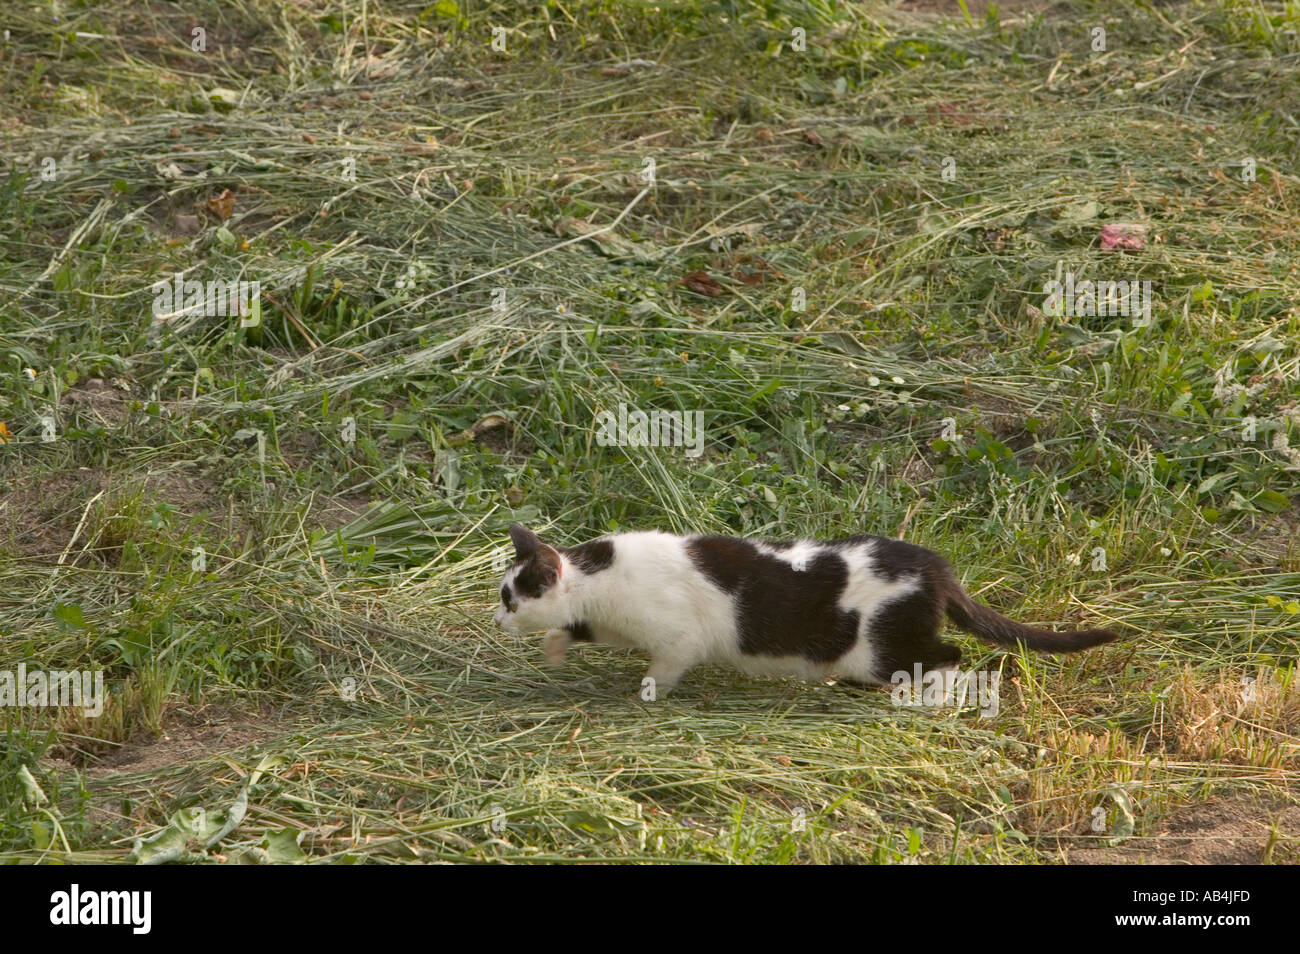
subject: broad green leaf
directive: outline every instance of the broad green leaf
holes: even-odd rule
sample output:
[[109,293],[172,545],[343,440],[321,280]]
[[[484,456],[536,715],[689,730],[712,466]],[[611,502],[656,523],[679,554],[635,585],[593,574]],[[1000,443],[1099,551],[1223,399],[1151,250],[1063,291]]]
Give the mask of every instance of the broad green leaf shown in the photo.
[[302,832],[295,829],[285,828],[273,832],[269,832],[263,837],[261,844],[271,863],[282,864],[292,864],[301,863],[307,857],[300,847],[299,842]]
[[1286,510],[1290,505],[1290,500],[1284,495],[1278,492],[1270,490],[1261,491],[1254,499],[1254,502],[1260,509],[1270,513],[1277,513]]

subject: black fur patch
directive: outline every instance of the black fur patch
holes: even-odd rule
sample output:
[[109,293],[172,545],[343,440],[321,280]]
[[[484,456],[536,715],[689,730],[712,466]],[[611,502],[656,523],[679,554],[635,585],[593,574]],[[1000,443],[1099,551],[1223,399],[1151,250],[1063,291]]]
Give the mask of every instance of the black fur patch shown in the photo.
[[576,641],[594,642],[594,635],[588,626],[585,622],[579,621],[567,625],[563,628],[570,633]]
[[612,565],[614,558],[614,546],[613,541],[606,539],[600,539],[562,550],[564,555],[579,569],[588,574],[593,574],[605,569]]
[[555,550],[547,546],[543,546],[515,565],[522,567],[513,582],[515,591],[521,598],[537,598],[559,578],[559,555]]
[[921,663],[925,670],[959,663],[961,656],[960,649],[938,638],[945,611],[929,578],[922,575],[920,588],[889,603],[869,620],[867,631],[876,655],[873,667],[876,675],[887,683],[893,673],[901,670],[910,672],[914,663]]
[[897,539],[870,535],[861,535],[831,542],[829,546],[870,544],[871,567],[874,572],[891,583],[897,582],[900,577],[920,575],[928,576],[937,565],[942,565],[942,559],[936,553],[918,545]]
[[692,538],[687,544],[687,551],[696,567],[723,591],[733,596],[741,651],[746,654],[775,656],[798,655],[815,662],[830,662],[843,656],[856,642],[860,616],[856,611],[842,611],[837,604],[849,576],[846,562],[835,553],[819,552],[803,570],[795,570],[789,562],[762,552],[746,541],[715,536]]
[[886,682],[895,670],[910,671],[913,664],[919,662],[927,669],[956,664],[961,660],[961,650],[939,638],[945,616],[946,598],[940,582],[948,577],[947,563],[936,553],[918,545],[892,538],[870,535],[861,535],[836,542],[831,545],[869,544],[871,571],[891,583],[904,579],[916,579],[920,583],[916,590],[891,602],[869,620],[867,631],[877,658],[873,666],[877,675]]

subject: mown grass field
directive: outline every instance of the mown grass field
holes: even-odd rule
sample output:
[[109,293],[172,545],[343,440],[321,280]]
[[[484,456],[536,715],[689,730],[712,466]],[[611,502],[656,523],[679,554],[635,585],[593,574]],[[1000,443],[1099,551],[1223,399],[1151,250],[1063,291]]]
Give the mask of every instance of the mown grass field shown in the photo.
[[[400,862],[413,861],[955,862],[1296,861],[1300,853],[1300,604],[1300,8],[1294,3],[847,4],[821,0],[701,2],[49,2],[11,0],[0,51],[0,669],[102,669],[110,696],[103,711],[0,708],[0,857],[10,861]],[[888,693],[697,670],[666,700],[635,699],[645,661],[611,648],[579,647],[558,670],[542,667],[539,639],[506,636],[491,626],[506,526],[516,519],[563,545],[631,527],[769,537],[898,534],[947,554],[972,594],[1027,623],[1118,627],[1124,640],[1071,658],[998,652],[960,635],[965,667],[1003,674],[999,713],[894,706]],[[618,406],[704,412],[704,451],[600,445],[595,415]],[[1152,282],[1151,317],[1051,315],[1043,285],[1068,270],[1081,278]],[[154,282],[185,279],[260,281],[260,319],[156,313]]]

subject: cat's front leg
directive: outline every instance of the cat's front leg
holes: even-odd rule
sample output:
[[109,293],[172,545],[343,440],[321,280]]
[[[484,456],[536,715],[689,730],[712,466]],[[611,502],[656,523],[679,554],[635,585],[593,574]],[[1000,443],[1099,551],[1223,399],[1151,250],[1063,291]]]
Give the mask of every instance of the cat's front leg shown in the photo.
[[558,666],[564,662],[569,646],[575,641],[572,633],[567,630],[559,629],[552,629],[546,633],[543,642],[543,660],[545,665],[552,666]]

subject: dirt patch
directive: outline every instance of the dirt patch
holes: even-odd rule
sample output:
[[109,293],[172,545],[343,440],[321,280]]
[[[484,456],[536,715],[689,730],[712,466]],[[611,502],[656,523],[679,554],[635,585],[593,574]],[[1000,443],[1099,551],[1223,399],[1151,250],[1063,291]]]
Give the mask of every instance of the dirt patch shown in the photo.
[[152,498],[174,507],[183,525],[188,520],[191,528],[225,543],[218,552],[237,551],[257,538],[260,524],[258,519],[248,512],[247,506],[221,485],[210,469],[202,468],[189,461],[147,475],[143,482]]
[[209,477],[196,471],[193,465],[183,464],[164,471],[151,472],[143,481],[151,496],[174,507],[183,515],[192,517],[205,512],[213,516],[227,511],[229,496]]
[[298,471],[311,465],[312,460],[320,456],[322,452],[322,441],[316,433],[304,430],[294,432],[285,436],[279,440],[278,448],[280,455],[291,470]]
[[[959,17],[963,16],[959,0],[902,0],[898,5],[899,10],[936,14]],[[999,11],[1003,13],[1029,13],[1046,12],[1055,5],[1055,0],[998,0],[997,5]],[[967,0],[967,8],[972,18],[978,20],[984,17],[992,0]]]
[[80,382],[65,394],[63,400],[78,415],[80,426],[118,427],[126,421],[130,413],[128,403],[131,399],[129,389],[124,384],[118,385],[99,379],[87,379]]
[[[1154,836],[1133,839],[1115,848],[1079,848],[1069,852],[1068,864],[1184,864],[1239,865],[1271,863],[1295,863],[1300,844],[1300,806],[1283,803],[1263,803],[1244,798],[1215,800],[1183,809],[1166,820]],[[1270,858],[1264,858],[1271,839],[1273,843]]]
[[[219,18],[214,22],[210,16],[201,22],[190,11],[160,2],[118,10],[107,9],[98,13],[105,23],[105,30],[118,37],[125,51],[135,58],[190,75],[221,75],[229,67],[248,69],[254,66],[269,68],[274,58],[266,51],[275,38],[268,26],[255,27]],[[192,49],[195,28],[202,26],[205,50],[196,55]]]
[[1251,550],[1258,552],[1258,556],[1247,550],[1246,554],[1255,565],[1276,566],[1285,572],[1300,572],[1300,503],[1292,505],[1288,510],[1275,514],[1255,514],[1254,538],[1250,540]]
[[317,497],[312,507],[310,527],[319,527],[331,532],[345,526],[368,509],[371,501],[369,497],[363,494],[348,495],[324,495]]
[[68,544],[89,500],[109,486],[109,476],[105,471],[79,470],[35,476],[10,489],[0,488],[0,529],[0,543],[24,559],[39,563],[54,563]]
[[274,716],[269,710],[260,714],[233,711],[223,707],[209,706],[197,711],[176,711],[163,728],[161,735],[134,737],[87,769],[88,778],[100,779],[117,774],[156,771],[173,765],[204,759],[217,753],[231,750],[271,738],[276,734]]
[[138,773],[156,773],[171,767],[199,761],[278,736],[279,719],[268,706],[260,712],[242,711],[219,705],[210,705],[198,710],[170,710],[161,735],[145,734],[137,735],[88,766],[84,764],[85,752],[70,753],[61,746],[54,746],[43,762],[50,770],[63,777],[71,776],[80,766],[93,793],[87,808],[87,821],[107,835],[125,837],[151,824],[150,799],[137,800],[129,818],[121,813],[128,794],[159,794],[157,783],[151,778],[136,786],[114,787],[113,776]]
[[[142,478],[135,474],[115,475],[107,471],[79,468],[75,470],[42,475],[0,487],[0,545],[26,559],[38,563],[54,563],[70,541],[88,506],[98,492],[105,493],[100,503],[119,504],[142,491],[150,501],[170,504],[185,518],[207,511],[212,523],[229,535],[244,536],[253,526],[229,511],[228,495],[209,478],[197,472],[186,473],[179,469],[151,473]],[[72,554],[85,543],[89,531],[84,528]]]

